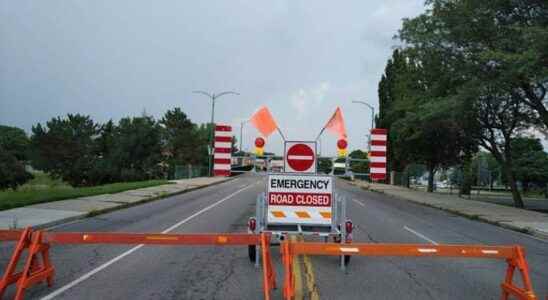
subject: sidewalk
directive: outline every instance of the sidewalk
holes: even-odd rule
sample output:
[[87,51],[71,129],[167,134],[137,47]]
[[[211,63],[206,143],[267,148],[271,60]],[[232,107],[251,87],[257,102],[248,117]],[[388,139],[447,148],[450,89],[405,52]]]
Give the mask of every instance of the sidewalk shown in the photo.
[[510,229],[527,233],[544,238],[548,238],[548,214],[485,202],[464,199],[455,195],[435,194],[412,190],[403,187],[384,184],[370,183],[358,180],[350,183],[352,184],[373,191],[383,193],[387,195],[433,207],[448,211],[471,218],[476,219]]
[[162,185],[127,191],[114,194],[107,194],[50,202],[27,206],[8,210],[0,211],[0,229],[19,228],[23,228],[29,226],[41,228],[51,226],[69,221],[102,213],[173,195],[212,185],[226,181],[231,179],[226,177],[201,177],[197,178],[171,181],[175,184]]

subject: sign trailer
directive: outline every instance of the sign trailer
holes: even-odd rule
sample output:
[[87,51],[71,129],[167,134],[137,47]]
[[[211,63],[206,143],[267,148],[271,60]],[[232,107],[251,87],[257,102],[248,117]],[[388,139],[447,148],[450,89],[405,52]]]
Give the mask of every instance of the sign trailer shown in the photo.
[[[248,233],[259,233],[268,232],[281,241],[287,238],[290,234],[314,236],[323,238],[327,242],[330,238],[339,243],[350,243],[352,239],[352,232],[353,226],[351,221],[346,219],[346,200],[335,192],[333,176],[317,174],[317,165],[316,142],[312,141],[286,141],[284,155],[284,173],[269,173],[267,178],[265,192],[260,194],[257,199],[256,216],[248,220]],[[254,245],[249,245],[249,257],[258,267],[258,248]],[[341,256],[341,268],[348,264],[350,256]]]

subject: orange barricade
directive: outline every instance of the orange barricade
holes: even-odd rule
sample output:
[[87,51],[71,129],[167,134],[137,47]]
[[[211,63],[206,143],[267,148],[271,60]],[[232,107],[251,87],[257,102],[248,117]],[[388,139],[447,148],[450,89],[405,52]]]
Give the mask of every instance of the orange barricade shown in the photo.
[[[273,268],[270,250],[270,234],[264,233],[260,234],[240,234],[236,233],[218,234],[187,234],[125,233],[75,232],[58,232],[34,231],[28,228],[23,231],[11,230],[0,230],[0,241],[18,241],[9,263],[0,282],[0,299],[7,286],[16,283],[16,291],[15,300],[23,299],[25,290],[34,284],[46,281],[50,287],[53,283],[54,269],[49,259],[49,246],[55,244],[134,244],[157,245],[184,245],[205,246],[209,245],[220,246],[238,246],[259,245],[262,251],[264,299],[269,300],[271,291],[276,287],[275,278],[275,273]],[[29,252],[22,272],[16,272],[16,267],[25,249]]]
[[[528,265],[525,259],[524,251],[521,246],[492,246],[470,245],[445,245],[401,244],[384,244],[354,243],[350,245],[343,245],[335,243],[321,243],[299,242],[286,240],[282,244],[281,248],[284,267],[284,286],[283,290],[284,298],[291,299],[295,296],[294,288],[295,284],[292,269],[293,260],[295,255],[320,255],[339,256],[344,255],[422,257],[455,257],[497,259],[505,259],[508,265],[504,281],[501,285],[502,292],[501,299],[507,299],[511,294],[519,299],[537,299],[532,289]],[[513,277],[516,267],[522,276],[523,288],[513,285]]]

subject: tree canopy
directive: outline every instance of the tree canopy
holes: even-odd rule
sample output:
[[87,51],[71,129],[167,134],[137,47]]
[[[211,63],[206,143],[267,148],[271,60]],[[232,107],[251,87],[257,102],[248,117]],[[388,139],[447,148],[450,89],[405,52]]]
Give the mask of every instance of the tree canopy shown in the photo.
[[404,43],[403,47],[394,52],[379,83],[380,114],[379,121],[381,125],[391,129],[390,140],[393,150],[392,167],[399,169],[411,162],[420,162],[434,167],[460,163],[466,177],[470,176],[471,157],[479,146],[489,151],[501,166],[505,177],[512,190],[515,206],[524,207],[516,182],[515,152],[512,141],[519,138],[533,126],[543,131],[548,128],[546,91],[548,79],[548,2],[540,0],[525,1],[511,0],[479,1],[471,0],[428,0],[426,12],[414,18],[405,20],[398,36]]

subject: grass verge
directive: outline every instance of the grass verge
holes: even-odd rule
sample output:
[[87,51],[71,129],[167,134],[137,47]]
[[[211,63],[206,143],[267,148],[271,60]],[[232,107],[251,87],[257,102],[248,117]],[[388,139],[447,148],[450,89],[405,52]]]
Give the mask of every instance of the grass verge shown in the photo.
[[115,183],[91,187],[74,188],[67,185],[46,185],[39,187],[28,186],[16,191],[9,190],[0,192],[0,210],[5,210],[35,204],[55,201],[103,194],[110,194],[117,193],[129,190],[161,185],[170,183],[166,180],[151,180],[147,181]]

